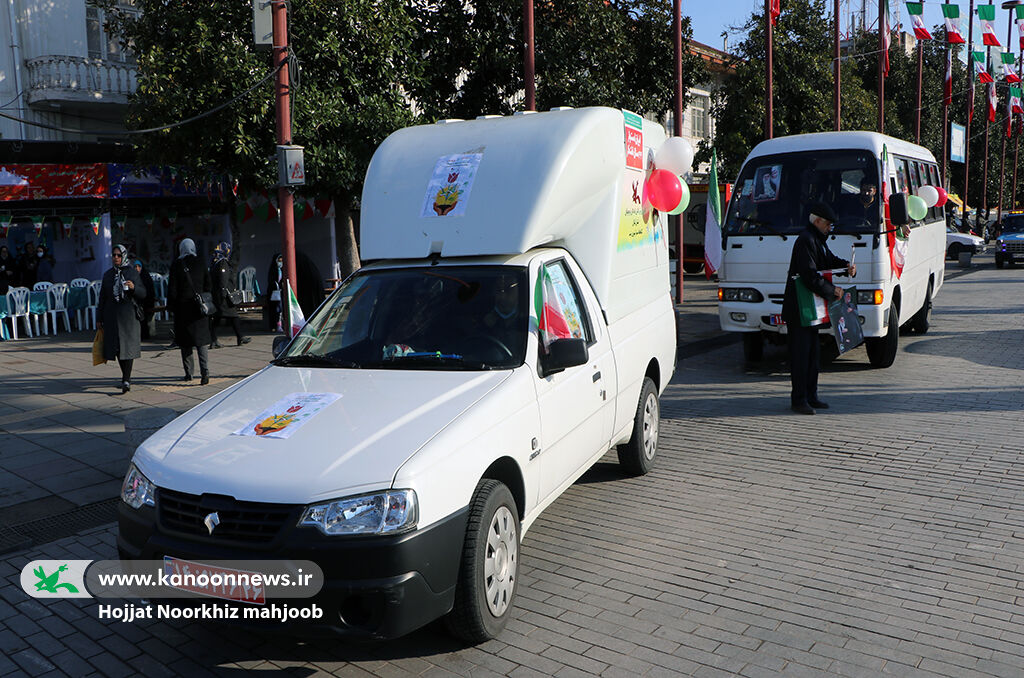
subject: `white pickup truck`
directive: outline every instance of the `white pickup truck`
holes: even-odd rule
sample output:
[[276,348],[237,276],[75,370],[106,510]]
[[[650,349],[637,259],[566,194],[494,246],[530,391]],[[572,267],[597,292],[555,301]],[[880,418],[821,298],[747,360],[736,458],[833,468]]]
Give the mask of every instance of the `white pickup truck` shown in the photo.
[[660,395],[673,375],[676,344],[664,216],[644,208],[641,195],[654,150],[665,140],[664,128],[627,112],[602,107],[438,123],[399,130],[382,143],[369,166],[362,200],[361,255],[370,262],[338,288],[268,366],[169,423],[138,448],[122,489],[118,545],[124,559],[305,559],[318,563],[326,580],[315,601],[326,610],[323,621],[346,635],[382,638],[399,636],[444,615],[454,634],[473,643],[494,637],[504,627],[516,593],[521,537],[546,507],[613,446],[627,474],[645,474],[656,460]]

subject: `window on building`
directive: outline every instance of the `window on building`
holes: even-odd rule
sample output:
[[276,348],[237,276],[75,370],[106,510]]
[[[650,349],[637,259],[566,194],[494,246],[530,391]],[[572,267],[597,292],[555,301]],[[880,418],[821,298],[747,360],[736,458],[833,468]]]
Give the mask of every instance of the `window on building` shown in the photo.
[[692,127],[691,132],[693,137],[702,138],[708,138],[710,132],[709,127],[708,114],[710,101],[708,96],[704,95],[694,95],[690,105],[691,113],[690,118]]
[[[135,55],[131,51],[122,48],[119,37],[115,34],[108,32],[105,23],[105,12],[93,6],[86,6],[86,25],[88,56],[92,59],[100,59],[135,64]],[[131,13],[137,13],[134,7],[136,0],[118,0],[118,11],[123,11]]]

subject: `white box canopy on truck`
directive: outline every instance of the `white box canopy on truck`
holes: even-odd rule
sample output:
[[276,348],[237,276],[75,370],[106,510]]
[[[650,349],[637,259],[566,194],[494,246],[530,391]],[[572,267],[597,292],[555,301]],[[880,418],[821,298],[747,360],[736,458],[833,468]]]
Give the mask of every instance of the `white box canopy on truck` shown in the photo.
[[406,128],[389,135],[371,159],[363,189],[360,252],[363,260],[519,254],[542,245],[561,246],[571,252],[585,272],[611,321],[628,314],[629,308],[668,290],[667,245],[663,215],[644,219],[640,203],[645,175],[652,167],[653,153],[666,138],[663,127],[631,113],[609,108],[585,108],[443,123]]

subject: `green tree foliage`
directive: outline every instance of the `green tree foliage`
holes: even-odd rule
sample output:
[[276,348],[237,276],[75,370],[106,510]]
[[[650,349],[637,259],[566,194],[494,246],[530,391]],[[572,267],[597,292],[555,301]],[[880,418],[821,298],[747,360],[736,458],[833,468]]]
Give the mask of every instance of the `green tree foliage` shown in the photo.
[[[535,54],[538,107],[602,105],[629,109],[655,117],[672,109],[674,96],[671,27],[671,3],[661,0],[622,0],[610,3],[585,0],[535,2]],[[462,0],[419,1],[414,3],[417,20],[422,29],[416,46],[422,58],[423,80],[411,91],[426,118],[471,117],[481,114],[508,114],[523,106],[523,32],[521,0],[495,0],[487,2],[466,2]],[[686,54],[683,65],[684,89],[704,83],[708,77],[698,57]],[[683,17],[683,39],[691,37],[689,19]]]

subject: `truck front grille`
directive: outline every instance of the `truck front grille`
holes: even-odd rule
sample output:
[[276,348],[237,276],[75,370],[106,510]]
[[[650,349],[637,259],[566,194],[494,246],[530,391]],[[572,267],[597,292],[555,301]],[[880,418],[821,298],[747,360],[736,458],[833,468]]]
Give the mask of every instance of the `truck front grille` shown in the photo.
[[[302,507],[293,505],[242,501],[219,495],[195,495],[158,488],[156,502],[160,527],[166,531],[219,542],[230,542],[246,544],[265,544],[274,540],[286,525],[297,523]],[[214,512],[218,513],[219,523],[211,534],[204,523],[206,516]]]

